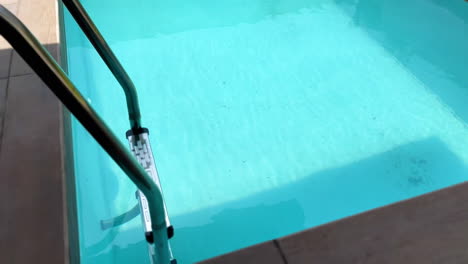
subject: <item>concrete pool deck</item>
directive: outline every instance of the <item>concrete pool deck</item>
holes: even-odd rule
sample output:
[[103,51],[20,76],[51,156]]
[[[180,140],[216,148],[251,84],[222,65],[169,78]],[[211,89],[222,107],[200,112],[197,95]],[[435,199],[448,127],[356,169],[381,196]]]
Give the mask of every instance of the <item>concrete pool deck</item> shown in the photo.
[[[0,202],[0,263],[49,263],[54,264],[69,263],[69,246],[67,234],[65,194],[64,189],[65,177],[63,133],[64,129],[63,108],[60,102],[4,39],[0,36]],[[32,32],[36,37],[49,51],[54,58],[59,59],[59,42],[57,2],[53,0],[0,0],[0,3],[16,15]]]

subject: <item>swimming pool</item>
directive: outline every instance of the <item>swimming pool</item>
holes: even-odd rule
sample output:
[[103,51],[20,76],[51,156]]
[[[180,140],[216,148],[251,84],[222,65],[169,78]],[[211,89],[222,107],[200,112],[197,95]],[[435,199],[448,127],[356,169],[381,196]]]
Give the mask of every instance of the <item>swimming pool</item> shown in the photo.
[[[177,235],[171,240],[174,254],[180,263],[191,263],[441,188],[466,180],[468,157],[468,74],[468,51],[468,9],[462,1],[417,0],[413,1],[341,0],[287,0],[163,1],[83,0],[84,5],[129,73],[138,88],[144,123],[149,129],[168,210]],[[139,217],[118,228],[102,231],[98,222],[126,211],[135,204],[135,187],[78,123],[74,121],[73,132],[81,255],[83,263],[150,263]],[[67,13],[65,18],[69,74],[77,86],[125,144],[128,124],[123,91]]]

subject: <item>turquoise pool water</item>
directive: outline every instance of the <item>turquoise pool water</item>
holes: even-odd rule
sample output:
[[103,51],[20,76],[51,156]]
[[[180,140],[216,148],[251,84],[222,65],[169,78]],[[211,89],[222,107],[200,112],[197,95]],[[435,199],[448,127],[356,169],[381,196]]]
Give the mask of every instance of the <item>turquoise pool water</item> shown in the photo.
[[[121,0],[82,1],[138,87],[144,123],[149,129],[170,217],[177,232],[171,243],[179,263],[191,263],[378,207],[465,181],[468,169],[468,5],[460,0],[314,0],[200,0],[135,0],[130,2]],[[83,263],[150,263],[139,217],[116,229],[101,231],[99,221],[129,210],[136,202],[134,197],[135,187],[78,123],[74,122],[73,131],[79,216],[81,254]],[[66,13],[66,25],[69,71],[71,78],[124,143],[128,124],[123,92],[76,25]]]

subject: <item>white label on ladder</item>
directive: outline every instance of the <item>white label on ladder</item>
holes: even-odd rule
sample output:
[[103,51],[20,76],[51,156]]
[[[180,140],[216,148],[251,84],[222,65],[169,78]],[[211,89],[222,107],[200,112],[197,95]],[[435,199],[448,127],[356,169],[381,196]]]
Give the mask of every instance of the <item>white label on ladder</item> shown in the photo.
[[[138,135],[138,140],[136,140],[134,136],[129,136],[128,139],[131,151],[134,156],[140,164],[150,176],[162,192],[161,187],[156,167],[152,153],[151,147],[149,142],[149,138],[147,133],[143,133]],[[150,213],[147,199],[141,191],[138,191],[139,201],[142,217],[143,219],[145,232],[152,232]],[[164,203],[165,215],[168,228],[170,224],[165,204]]]

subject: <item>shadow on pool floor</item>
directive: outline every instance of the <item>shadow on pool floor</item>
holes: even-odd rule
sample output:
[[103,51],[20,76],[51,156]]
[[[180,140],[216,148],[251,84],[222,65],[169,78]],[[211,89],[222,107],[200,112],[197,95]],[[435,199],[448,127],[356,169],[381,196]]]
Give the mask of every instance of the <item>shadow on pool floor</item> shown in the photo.
[[[405,199],[443,188],[464,181],[468,171],[462,162],[437,138],[430,138],[401,146],[388,151],[348,165],[312,174],[299,181],[234,201],[172,218],[172,222],[176,229],[175,236],[171,241],[174,253],[180,263],[192,263],[268,240],[280,237],[312,227]],[[103,244],[98,244],[104,252],[86,259],[94,263],[107,254],[114,254],[113,258],[122,262],[138,259],[144,262],[146,258],[146,243],[143,241],[125,248],[115,247],[108,251],[112,238]]]

